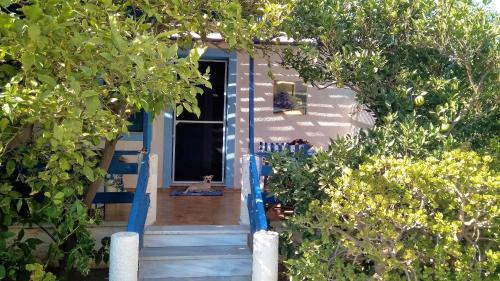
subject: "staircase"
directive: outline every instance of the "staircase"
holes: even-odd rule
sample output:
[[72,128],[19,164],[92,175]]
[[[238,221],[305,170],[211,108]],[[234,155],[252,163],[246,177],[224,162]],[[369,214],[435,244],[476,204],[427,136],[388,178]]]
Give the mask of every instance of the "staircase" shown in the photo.
[[140,251],[139,262],[139,280],[144,281],[251,281],[252,267],[252,254],[247,245],[247,237],[249,233],[249,226],[239,225],[183,225],[181,226],[151,226],[146,228],[144,236],[144,248]]

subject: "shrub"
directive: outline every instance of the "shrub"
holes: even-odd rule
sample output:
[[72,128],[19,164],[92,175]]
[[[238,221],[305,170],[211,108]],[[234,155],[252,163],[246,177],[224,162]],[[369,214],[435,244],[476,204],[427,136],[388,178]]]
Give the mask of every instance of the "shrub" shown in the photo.
[[[293,218],[294,227],[301,227],[309,233],[307,237],[302,239],[298,248],[298,258],[287,260],[291,275],[301,280],[491,280],[498,280],[500,273],[498,266],[500,259],[498,232],[500,224],[498,219],[500,202],[499,191],[500,174],[491,167],[492,159],[488,156],[482,157],[475,153],[455,150],[438,157],[428,157],[422,161],[406,157],[399,159],[391,157],[374,156],[357,169],[347,169],[334,181],[321,184],[328,194],[328,200],[314,201],[306,213]],[[319,174],[329,172],[320,170]]]
[[362,132],[358,135],[347,135],[331,141],[326,150],[318,150],[312,158],[301,153],[293,154],[286,152],[273,153],[269,160],[272,167],[272,172],[266,187],[286,205],[295,207],[295,211],[299,213],[306,210],[310,202],[314,200],[321,200],[327,196],[322,187],[328,182],[333,182],[341,173],[344,168],[356,168],[368,158],[373,155],[392,155],[400,157],[406,156],[417,157],[425,157],[431,155],[438,155],[442,149],[454,145],[453,139],[440,133],[438,128],[429,123],[420,124],[423,117],[415,115],[407,116],[401,119],[394,115],[390,115],[383,124]]
[[318,184],[315,180],[316,176],[315,173],[310,171],[314,159],[302,153],[277,152],[272,154],[269,160],[272,167],[272,173],[267,183],[266,188],[279,198],[282,203],[287,206],[293,206],[299,212],[307,208],[311,200],[320,198],[325,195],[319,188]]

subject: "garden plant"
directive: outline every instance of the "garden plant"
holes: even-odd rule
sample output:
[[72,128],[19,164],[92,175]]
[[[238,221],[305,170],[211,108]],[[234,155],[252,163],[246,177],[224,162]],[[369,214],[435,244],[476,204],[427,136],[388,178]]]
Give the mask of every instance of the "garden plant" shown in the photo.
[[368,109],[376,119],[375,126],[350,136],[332,139],[330,146],[308,160],[282,154],[272,156],[270,162],[273,167],[268,186],[283,202],[295,205],[295,214],[284,222],[285,230],[282,234],[281,249],[289,275],[295,280],[494,280],[500,279],[499,224],[500,177],[498,164],[500,131],[499,89],[500,59],[500,28],[498,14],[489,8],[489,2],[450,0],[437,1],[371,0],[305,0],[296,2],[291,15],[283,27],[292,38],[308,42],[281,52],[283,65],[296,69],[303,78],[319,87],[332,86],[349,88],[356,93],[360,109]]

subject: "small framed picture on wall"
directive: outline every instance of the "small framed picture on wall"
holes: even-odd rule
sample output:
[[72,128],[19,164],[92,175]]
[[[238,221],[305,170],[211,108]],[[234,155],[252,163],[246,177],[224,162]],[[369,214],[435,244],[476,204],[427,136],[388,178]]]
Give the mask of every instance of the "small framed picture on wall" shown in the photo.
[[274,81],[273,98],[273,113],[277,114],[294,115],[305,115],[307,110],[307,85],[301,82]]

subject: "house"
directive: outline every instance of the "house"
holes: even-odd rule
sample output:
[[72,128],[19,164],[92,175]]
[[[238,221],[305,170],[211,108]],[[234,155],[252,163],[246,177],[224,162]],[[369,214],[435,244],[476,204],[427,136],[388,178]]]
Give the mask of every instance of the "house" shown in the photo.
[[[213,183],[231,189],[240,189],[242,185],[241,157],[249,152],[249,145],[257,149],[260,142],[284,143],[297,139],[306,140],[316,147],[325,147],[331,138],[351,133],[356,133],[359,129],[371,126],[374,120],[367,112],[355,110],[355,97],[353,91],[331,87],[322,90],[310,85],[305,85],[295,71],[281,67],[278,55],[273,55],[269,58],[260,53],[251,61],[247,52],[235,51],[228,51],[213,43],[201,58],[200,70],[210,69],[212,89],[205,89],[205,93],[198,98],[201,115],[199,119],[193,114],[184,112],[178,117],[170,110],[155,117],[152,126],[152,153],[158,154],[158,188],[168,188],[172,186],[180,186],[201,180],[203,175],[214,175]],[[142,133],[132,132],[120,141],[116,150],[140,149],[142,144]],[[291,96],[297,100],[300,108],[279,109],[280,103],[276,99],[282,98],[283,94]],[[125,176],[125,187],[133,187],[137,178],[133,176]],[[250,90],[253,86],[254,110],[249,109]],[[252,121],[254,131],[253,145],[249,140],[249,129]]]
[[[107,204],[104,210],[108,220],[118,213],[128,216],[127,233],[117,233],[112,243],[120,243],[120,235],[129,235],[131,231],[139,233],[140,252],[132,252],[139,247],[111,246],[110,280],[136,280],[127,278],[139,271],[139,280],[253,280],[264,281],[277,280],[278,248],[278,237],[276,233],[256,231],[268,229],[255,154],[262,143],[287,143],[296,139],[306,140],[317,148],[327,146],[331,138],[357,132],[361,128],[372,126],[373,119],[367,111],[357,110],[354,93],[350,90],[331,87],[322,90],[304,83],[295,71],[281,67],[277,55],[265,56],[260,52],[252,58],[243,51],[229,51],[212,42],[199,63],[200,70],[210,69],[211,89],[206,88],[203,95],[198,96],[198,104],[201,110],[200,118],[186,111],[177,116],[170,110],[156,116],[150,124],[145,114],[139,112],[133,119],[132,132],[118,142],[116,155],[133,158],[144,146],[148,159],[140,161],[149,169],[140,168],[138,176],[132,172],[123,172],[125,189],[134,191],[131,211]],[[224,193],[218,199],[200,196],[173,196],[172,191],[184,190],[188,185],[202,180],[204,175],[214,175],[212,184]]]

